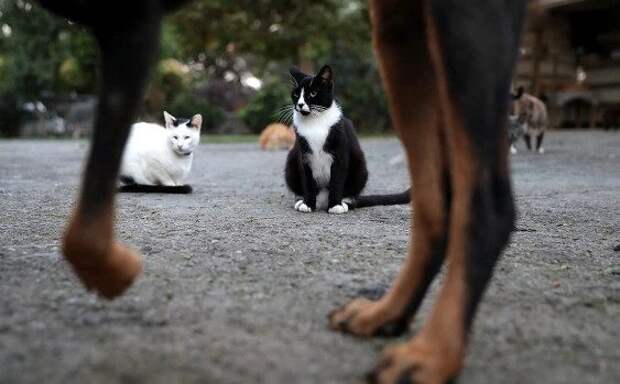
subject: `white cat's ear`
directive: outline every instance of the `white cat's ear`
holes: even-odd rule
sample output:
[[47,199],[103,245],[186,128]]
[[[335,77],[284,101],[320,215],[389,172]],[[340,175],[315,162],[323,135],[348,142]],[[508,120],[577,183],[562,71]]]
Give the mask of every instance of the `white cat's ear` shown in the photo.
[[198,129],[199,131],[201,128],[202,122],[202,118],[201,114],[196,114],[191,118],[190,125],[193,127]]
[[163,111],[163,112],[165,123],[166,128],[170,128],[174,127],[174,124],[176,120],[175,117],[170,114],[166,111]]

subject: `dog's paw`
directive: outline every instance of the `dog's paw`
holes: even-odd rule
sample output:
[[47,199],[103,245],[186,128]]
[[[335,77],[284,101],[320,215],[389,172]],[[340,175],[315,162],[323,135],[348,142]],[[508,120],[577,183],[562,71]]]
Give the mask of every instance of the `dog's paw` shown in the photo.
[[304,201],[302,200],[298,200],[295,204],[294,206],[295,210],[299,211],[300,212],[308,213],[312,212],[312,209],[306,205]]
[[462,365],[462,354],[452,354],[445,350],[438,344],[432,344],[423,342],[417,337],[409,342],[386,348],[379,362],[372,371],[367,374],[367,382],[377,384],[400,384],[404,383],[417,384],[443,384],[450,383],[460,372]]
[[71,265],[84,286],[89,290],[93,290],[103,297],[112,299],[122,294],[133,282],[140,273],[142,268],[140,255],[135,251],[115,241],[102,253],[97,247],[89,247],[83,242],[72,242],[79,245],[74,247],[65,240],[63,251],[66,259]]
[[364,298],[357,298],[346,305],[336,310],[332,311],[328,317],[330,327],[335,330],[361,337],[380,336],[385,336],[389,337],[398,336],[407,331],[409,326],[409,317],[400,315],[394,312],[391,308],[380,301],[374,301]]
[[348,212],[348,206],[346,202],[342,201],[341,200],[341,204],[333,206],[334,207],[329,208],[328,213],[333,214],[343,214]]

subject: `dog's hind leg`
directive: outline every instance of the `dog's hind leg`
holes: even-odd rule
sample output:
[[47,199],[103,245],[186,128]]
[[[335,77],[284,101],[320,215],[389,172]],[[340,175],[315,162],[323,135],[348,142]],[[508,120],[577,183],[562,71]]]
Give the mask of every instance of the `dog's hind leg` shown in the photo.
[[372,2],[373,39],[380,62],[382,74],[390,103],[393,122],[400,135],[407,151],[413,188],[413,227],[409,244],[409,254],[398,276],[387,293],[376,302],[361,298],[353,301],[330,315],[331,328],[361,336],[380,335],[396,335],[406,331],[429,286],[443,262],[448,221],[449,186],[445,140],[440,128],[439,96],[429,50],[424,43],[426,35],[422,3],[414,1],[377,1]]
[[[96,118],[93,140],[85,171],[81,192],[63,241],[63,253],[84,285],[107,298],[112,298],[122,293],[141,271],[140,255],[114,240],[114,198],[121,158],[130,127],[142,98],[151,63],[157,53],[161,15],[161,7],[158,1],[142,1],[125,6],[123,11],[108,19],[115,22],[91,26],[101,49],[102,73],[100,98]],[[107,19],[102,14],[102,21]]]
[[434,0],[426,3],[427,40],[437,81],[442,115],[446,122],[444,128],[448,151],[451,194],[446,254],[448,266],[444,282],[432,312],[421,330],[412,340],[386,350],[381,361],[370,377],[379,383],[445,383],[458,375],[462,366],[468,335],[476,309],[501,251],[507,241],[513,225],[514,210],[507,163],[508,144],[505,127],[509,89],[525,7],[525,1],[509,1],[483,0],[468,2],[456,0]]

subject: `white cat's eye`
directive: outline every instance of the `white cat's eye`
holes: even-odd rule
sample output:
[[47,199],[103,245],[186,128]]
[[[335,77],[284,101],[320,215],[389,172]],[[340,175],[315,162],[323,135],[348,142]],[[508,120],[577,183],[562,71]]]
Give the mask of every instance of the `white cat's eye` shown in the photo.
[[185,136],[184,139],[186,140],[190,139],[190,136]]
[[174,140],[178,140],[178,136],[174,135],[176,136],[173,136],[173,138]]

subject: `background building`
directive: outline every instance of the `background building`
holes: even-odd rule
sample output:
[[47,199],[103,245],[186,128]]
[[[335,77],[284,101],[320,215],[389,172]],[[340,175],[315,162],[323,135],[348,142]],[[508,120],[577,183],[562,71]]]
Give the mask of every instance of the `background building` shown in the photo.
[[522,43],[521,53],[514,85],[523,85],[527,91],[544,99],[549,107],[553,127],[601,127],[608,128],[620,126],[620,2],[616,0],[541,0],[531,4],[530,15]]

